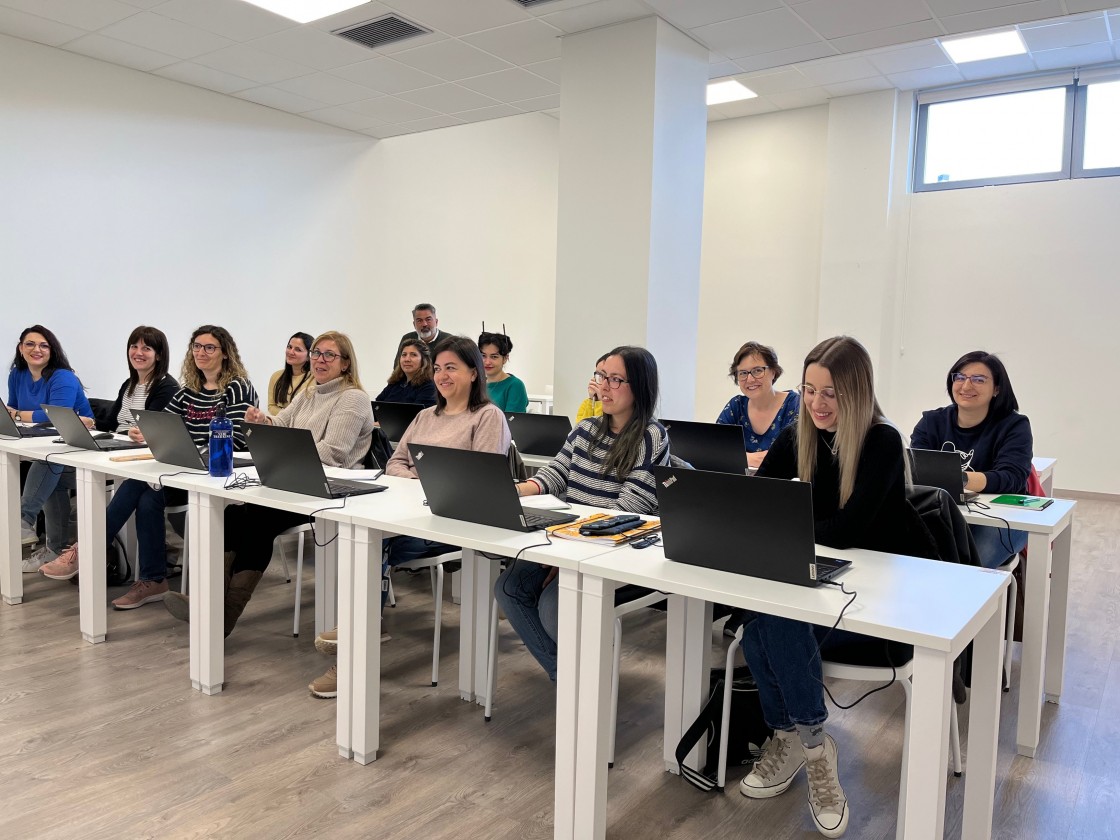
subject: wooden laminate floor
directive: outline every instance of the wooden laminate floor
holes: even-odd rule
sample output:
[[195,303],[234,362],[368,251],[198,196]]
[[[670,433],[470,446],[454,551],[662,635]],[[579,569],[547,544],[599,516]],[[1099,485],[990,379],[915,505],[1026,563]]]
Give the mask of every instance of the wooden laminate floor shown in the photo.
[[[313,650],[313,570],[307,569],[301,637],[290,636],[293,589],[275,567],[269,570],[240,625],[227,642],[226,690],[208,698],[189,688],[187,626],[173,620],[159,604],[109,615],[109,642],[92,646],[79,639],[76,587],[26,574],[26,601],[0,609],[0,838],[372,838],[548,838],[552,836],[554,690],[507,626],[502,624],[500,679],[493,723],[484,723],[480,708],[457,699],[457,607],[445,605],[441,684],[430,687],[431,601],[426,577],[395,577],[399,606],[386,611],[386,629],[394,636],[383,650],[382,750],[378,760],[365,768],[336,756],[333,701],[312,699],[305,685],[332,663]],[[1078,505],[1064,695],[1060,706],[1046,705],[1037,759],[1019,758],[1013,749],[1017,688],[1004,695],[996,799],[995,838],[1083,840],[1120,837],[1120,665],[1115,639],[1120,620],[1120,504],[1085,500]],[[738,772],[731,775],[726,793],[704,794],[662,770],[660,740],[663,690],[664,616],[646,611],[626,620],[616,767],[610,773],[609,838],[814,838],[802,778],[787,794],[772,801],[750,802],[737,793]],[[852,805],[848,838],[894,838],[902,727],[902,690],[878,692],[850,711],[833,711],[830,726],[840,745],[841,777]],[[959,837],[963,780],[950,779],[946,837]],[[836,683],[833,691],[842,702],[861,694],[861,685]]]

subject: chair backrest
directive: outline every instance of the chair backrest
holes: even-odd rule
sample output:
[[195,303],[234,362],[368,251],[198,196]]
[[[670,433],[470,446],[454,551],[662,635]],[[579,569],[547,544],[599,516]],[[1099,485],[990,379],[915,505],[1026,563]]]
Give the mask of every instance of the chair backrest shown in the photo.
[[114,432],[117,427],[117,418],[111,414],[112,407],[116,401],[98,398],[89,398],[89,402],[92,410],[96,428],[101,431]]
[[936,545],[938,556],[942,561],[980,566],[979,555],[970,530],[955,500],[942,488],[919,485],[913,485],[907,489],[907,499],[917,512]]

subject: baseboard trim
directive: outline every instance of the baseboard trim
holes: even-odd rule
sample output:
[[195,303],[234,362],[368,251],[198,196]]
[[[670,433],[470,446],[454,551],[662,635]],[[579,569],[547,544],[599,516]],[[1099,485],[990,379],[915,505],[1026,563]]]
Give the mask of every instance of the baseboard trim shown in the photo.
[[1079,500],[1091,500],[1109,502],[1115,503],[1120,502],[1120,494],[1067,489],[1056,489],[1052,492],[1055,498],[1065,498]]

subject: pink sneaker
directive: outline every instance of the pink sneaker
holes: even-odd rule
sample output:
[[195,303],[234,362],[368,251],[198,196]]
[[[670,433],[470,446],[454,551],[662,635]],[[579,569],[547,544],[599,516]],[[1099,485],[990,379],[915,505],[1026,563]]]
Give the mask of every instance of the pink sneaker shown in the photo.
[[163,600],[165,594],[170,590],[166,581],[146,581],[142,580],[134,583],[127,593],[111,601],[113,607],[119,610],[134,609],[149,603]]
[[58,580],[68,580],[78,575],[78,545],[75,544],[63,550],[54,560],[42,565],[38,570],[46,577]]

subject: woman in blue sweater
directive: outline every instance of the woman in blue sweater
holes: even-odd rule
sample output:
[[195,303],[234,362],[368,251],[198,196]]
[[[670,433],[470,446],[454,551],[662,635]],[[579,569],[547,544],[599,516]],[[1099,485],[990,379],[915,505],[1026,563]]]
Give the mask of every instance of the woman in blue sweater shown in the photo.
[[758,469],[780,432],[797,420],[800,406],[800,396],[796,390],[780,391],[774,387],[783,370],[772,347],[748,340],[738,351],[730,367],[729,374],[742,392],[730,400],[716,420],[717,424],[740,425],[743,429],[747,466]]
[[[911,448],[954,451],[960,455],[965,476],[965,489],[973,492],[1025,494],[1033,456],[1033,437],[1028,417],[1018,413],[1018,403],[1004,365],[998,356],[979,350],[964,354],[951,368],[945,382],[953,405],[924,412],[911,437]],[[983,566],[990,568],[998,567],[1026,546],[1027,532],[973,525],[971,529]]]
[[[8,379],[8,398],[6,409],[15,420],[32,423],[47,421],[42,404],[72,407],[90,428],[94,425],[92,409],[57,337],[48,329],[40,325],[34,325],[22,331]],[[23,572],[34,573],[44,563],[54,559],[70,541],[70,491],[76,487],[74,470],[37,461],[30,466],[21,497],[21,541],[24,546],[38,542],[35,525],[39,512],[44,511],[46,523],[46,544],[23,560]]]

